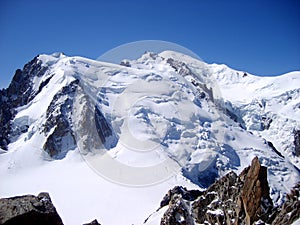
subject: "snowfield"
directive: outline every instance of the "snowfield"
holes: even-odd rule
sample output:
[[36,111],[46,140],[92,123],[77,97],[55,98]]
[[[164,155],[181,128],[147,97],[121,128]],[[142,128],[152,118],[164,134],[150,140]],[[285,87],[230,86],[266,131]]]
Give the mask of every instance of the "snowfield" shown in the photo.
[[[159,54],[147,53],[137,60],[126,60],[128,67],[77,57],[67,57],[62,54],[40,55],[39,60],[48,68],[44,75],[33,80],[33,90],[37,92],[42,82],[49,80],[46,86],[26,105],[18,108],[13,123],[13,127],[28,126],[28,131],[12,138],[7,152],[1,150],[0,159],[0,197],[7,197],[25,194],[37,194],[43,191],[49,192],[55,206],[65,224],[81,224],[96,219],[102,224],[142,224],[154,212],[147,224],[159,224],[164,209],[156,212],[163,197],[169,189],[179,185],[192,189],[202,189],[208,187],[216,179],[232,170],[239,173],[250,164],[253,157],[258,156],[263,166],[267,166],[271,197],[275,204],[282,204],[285,195],[300,179],[300,163],[293,143],[295,130],[300,130],[300,72],[294,72],[276,77],[260,77],[233,70],[224,65],[208,64],[177,52],[166,51]],[[56,102],[57,106],[71,98],[73,99],[72,112],[69,116],[72,120],[71,126],[76,138],[76,147],[72,146],[71,136],[64,137],[61,151],[67,154],[55,161],[43,150],[44,144],[54,130],[55,126],[46,136],[42,131],[46,125],[49,106],[58,92],[77,80],[78,84],[75,96],[61,95]],[[59,114],[60,110],[53,110],[52,115]],[[217,210],[211,214],[219,214]],[[273,149],[268,142],[273,144]]]

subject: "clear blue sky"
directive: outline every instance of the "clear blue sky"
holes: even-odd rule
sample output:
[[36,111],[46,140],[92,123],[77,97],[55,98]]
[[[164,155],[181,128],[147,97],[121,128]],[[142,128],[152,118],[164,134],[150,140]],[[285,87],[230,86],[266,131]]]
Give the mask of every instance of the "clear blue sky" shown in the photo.
[[170,1],[146,0],[135,1],[115,0],[104,1],[100,0],[46,0],[0,0],[0,88],[7,87],[16,69],[21,67],[35,56],[42,53],[64,52],[67,56],[77,55],[95,59],[107,51],[119,45],[129,42],[141,40],[161,40],[173,42],[190,49],[207,62],[224,63],[235,69],[244,70],[259,75],[276,75],[295,70],[300,70],[300,1],[296,0],[177,0]]

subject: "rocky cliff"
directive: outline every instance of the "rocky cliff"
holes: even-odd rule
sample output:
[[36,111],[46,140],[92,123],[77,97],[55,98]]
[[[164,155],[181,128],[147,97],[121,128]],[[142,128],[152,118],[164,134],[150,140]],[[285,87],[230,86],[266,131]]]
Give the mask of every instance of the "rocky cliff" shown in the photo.
[[187,190],[181,187],[176,187],[168,192],[161,203],[161,208],[165,206],[168,207],[161,220],[161,225],[171,225],[210,224],[230,224],[234,225],[243,224],[249,225],[256,224],[290,224],[300,217],[299,184],[294,188],[291,194],[287,195],[286,201],[281,208],[275,208],[269,195],[269,187],[267,177],[267,168],[261,165],[257,157],[253,159],[251,166],[245,169],[239,176],[233,172],[228,173],[227,175],[218,180],[205,191]]
[[24,126],[20,127],[13,127],[11,122],[14,117],[16,113],[16,108],[25,105],[34,98],[49,81],[49,79],[44,82],[41,82],[39,86],[36,90],[33,87],[33,80],[38,78],[44,75],[48,68],[42,65],[42,61],[36,57],[24,66],[23,70],[16,70],[15,74],[8,88],[0,90],[0,148],[7,150],[7,145],[10,143],[13,136],[16,136],[27,131],[28,127]]
[[29,195],[0,199],[0,224],[7,225],[19,224],[26,225],[37,225],[41,224],[46,225],[62,225],[63,223],[54,206],[52,202],[48,193],[41,193],[37,196]]

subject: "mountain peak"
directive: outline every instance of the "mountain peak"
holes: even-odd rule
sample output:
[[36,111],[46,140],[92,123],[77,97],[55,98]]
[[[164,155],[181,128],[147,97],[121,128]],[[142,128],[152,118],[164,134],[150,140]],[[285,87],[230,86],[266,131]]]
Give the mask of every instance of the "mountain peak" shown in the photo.
[[[200,191],[207,188],[222,176],[231,172],[240,173],[250,164],[250,159],[256,156],[260,159],[260,168],[256,159],[253,163],[254,173],[258,171],[258,179],[261,189],[265,185],[260,179],[266,172],[263,167],[268,167],[268,180],[271,198],[275,205],[281,205],[287,193],[300,178],[299,170],[298,145],[299,117],[300,79],[294,74],[277,78],[259,77],[243,73],[224,66],[211,65],[181,53],[166,51],[158,54],[148,53],[136,60],[124,61],[124,66],[92,60],[81,57],[68,57],[60,53],[52,55],[40,55],[24,66],[23,70],[18,70],[9,88],[0,91],[0,143],[3,150],[0,156],[0,175],[6,181],[1,191],[4,196],[22,192],[23,183],[27,184],[26,192],[36,192],[36,186],[52,189],[54,198],[64,195],[71,197],[72,192],[65,191],[78,187],[77,192],[86,208],[92,203],[98,211],[106,209],[94,195],[108,200],[108,196],[114,196],[113,191],[127,191],[137,204],[131,205],[136,212],[134,218],[126,216],[114,219],[113,223],[140,223],[145,217],[155,206],[154,201],[159,201],[162,193],[176,185],[191,187]],[[118,205],[121,201],[128,202],[127,194],[123,194],[120,201],[114,199],[109,200],[111,207],[121,211],[128,209],[126,205]],[[94,190],[82,194],[81,187],[87,188],[86,183]],[[140,206],[139,201],[149,203],[149,196],[154,199],[150,203]],[[74,221],[71,214],[66,216],[72,225]],[[246,198],[252,189],[244,192]],[[110,217],[103,218],[108,224]],[[131,187],[142,187],[133,191]],[[85,181],[78,181],[78,175]],[[36,179],[41,183],[35,186]]]

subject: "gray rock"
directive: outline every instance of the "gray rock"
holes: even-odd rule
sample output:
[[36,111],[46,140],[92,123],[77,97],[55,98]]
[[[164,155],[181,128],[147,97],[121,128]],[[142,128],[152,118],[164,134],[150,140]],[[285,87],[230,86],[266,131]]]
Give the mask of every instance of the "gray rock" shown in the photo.
[[48,193],[40,193],[37,197],[32,195],[19,196],[15,197],[7,198],[0,199],[0,224],[7,225],[19,224],[26,225],[41,225],[39,224],[48,225],[62,225],[63,223],[54,206],[51,201],[50,197]]
[[300,130],[296,130],[295,132],[294,130],[294,138],[295,152],[296,156],[298,156],[299,158],[300,154]]

